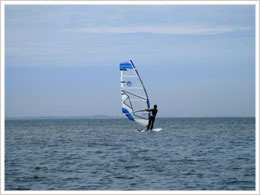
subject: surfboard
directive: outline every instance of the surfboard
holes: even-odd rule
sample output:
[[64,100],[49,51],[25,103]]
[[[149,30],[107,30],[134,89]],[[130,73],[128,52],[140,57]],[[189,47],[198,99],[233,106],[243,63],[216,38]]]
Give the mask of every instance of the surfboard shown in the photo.
[[162,130],[162,128],[156,128],[151,131],[153,131],[158,132]]
[[162,128],[156,128],[152,130],[140,129],[142,130],[136,130],[139,132],[148,132],[153,131],[154,132],[158,132],[162,130]]

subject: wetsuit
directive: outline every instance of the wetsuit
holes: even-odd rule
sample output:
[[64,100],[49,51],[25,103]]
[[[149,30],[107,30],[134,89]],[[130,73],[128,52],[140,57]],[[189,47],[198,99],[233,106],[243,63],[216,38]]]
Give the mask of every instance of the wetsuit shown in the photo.
[[150,109],[148,110],[152,112],[152,114],[149,119],[149,124],[148,122],[147,131],[148,129],[152,130],[153,129],[153,125],[155,120],[156,115],[158,111],[158,109],[156,109],[152,108],[154,109]]

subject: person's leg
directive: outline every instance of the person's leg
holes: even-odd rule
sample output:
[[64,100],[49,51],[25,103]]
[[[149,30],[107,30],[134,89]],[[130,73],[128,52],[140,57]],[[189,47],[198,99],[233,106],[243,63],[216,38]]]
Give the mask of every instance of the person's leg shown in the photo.
[[151,123],[151,118],[150,116],[149,121],[147,126],[147,130],[149,130]]
[[151,126],[150,128],[152,131],[154,123],[155,119],[154,117],[151,122]]

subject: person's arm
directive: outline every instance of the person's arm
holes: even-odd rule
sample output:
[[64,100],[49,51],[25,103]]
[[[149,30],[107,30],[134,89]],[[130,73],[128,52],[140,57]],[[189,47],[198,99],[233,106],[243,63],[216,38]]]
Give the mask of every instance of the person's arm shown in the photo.
[[143,109],[145,110],[140,110],[134,112],[140,112],[147,111],[151,111],[151,109]]
[[148,108],[150,109],[146,109],[137,111],[134,112],[138,112],[149,111],[149,112],[153,110],[152,108]]

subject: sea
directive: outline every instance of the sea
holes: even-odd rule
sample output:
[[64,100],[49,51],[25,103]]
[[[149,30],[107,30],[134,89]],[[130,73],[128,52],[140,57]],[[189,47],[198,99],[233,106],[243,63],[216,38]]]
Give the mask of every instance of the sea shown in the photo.
[[255,163],[255,118],[157,118],[155,122],[155,128],[163,128],[160,132],[147,131],[143,133],[136,131],[142,127],[125,118],[110,118],[98,119],[93,118],[89,119],[57,119],[5,120],[5,190],[76,190],[80,191],[99,190],[127,191],[152,190],[183,190],[187,191],[204,190],[255,190],[256,186]]

